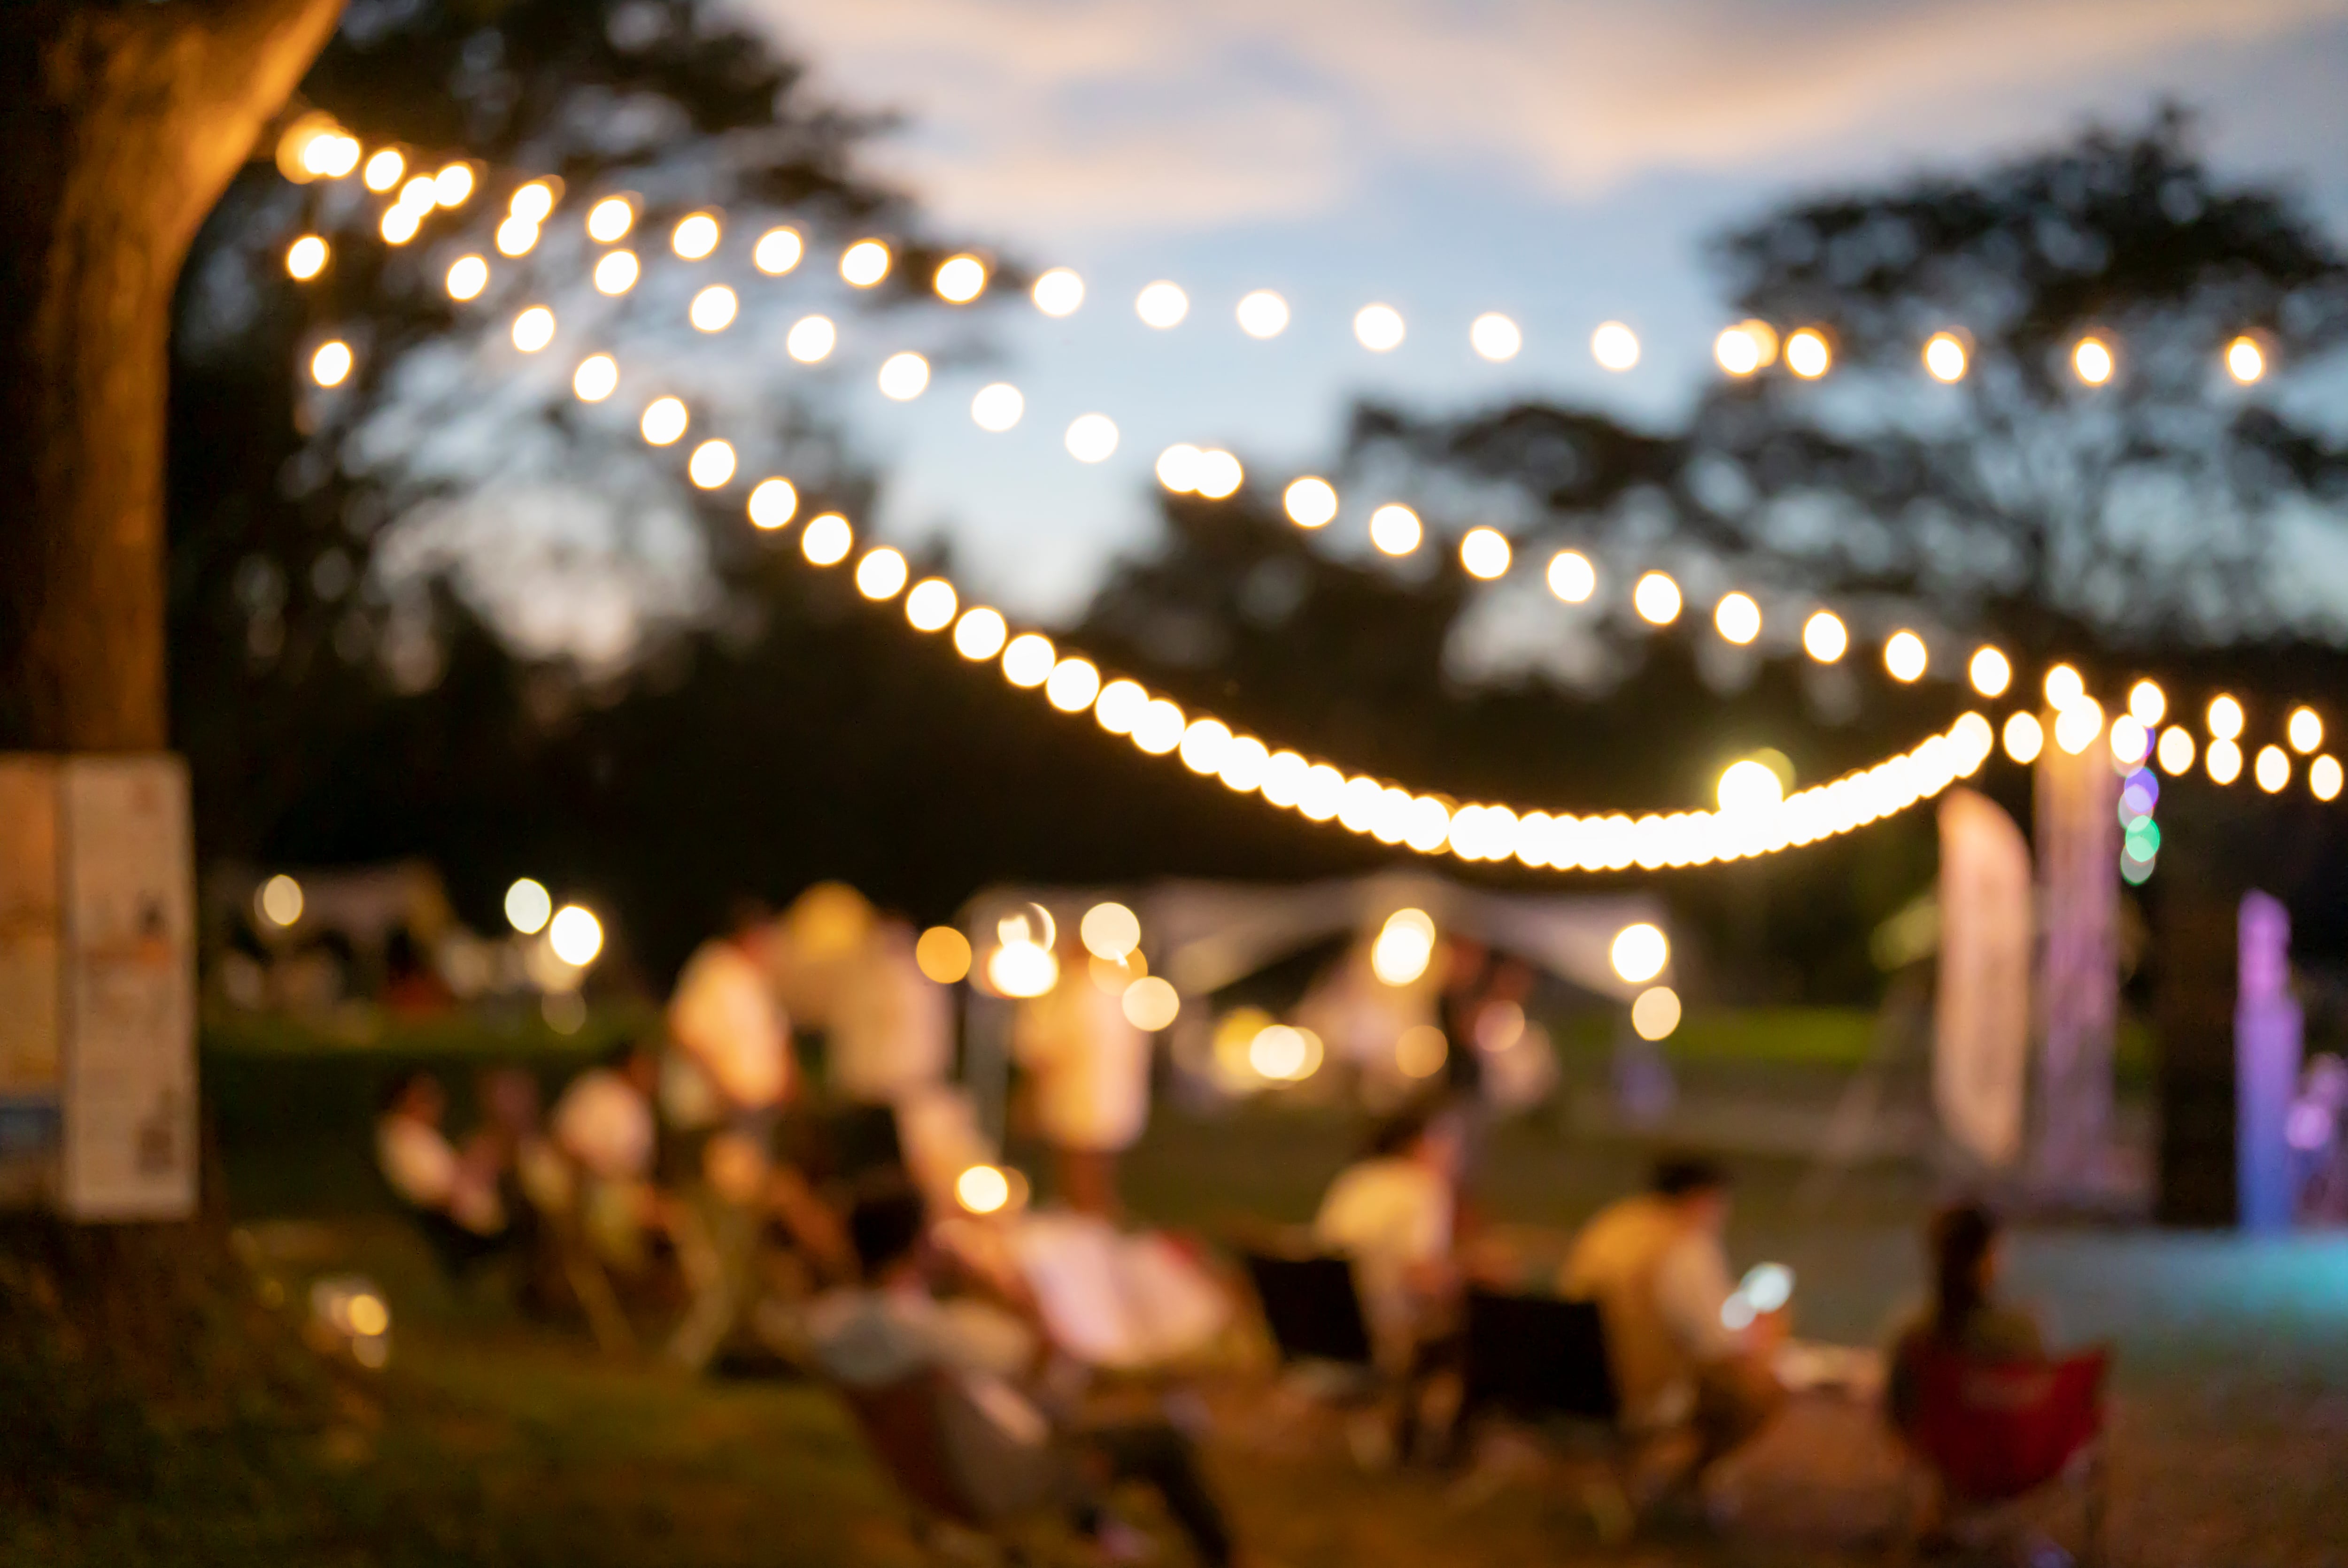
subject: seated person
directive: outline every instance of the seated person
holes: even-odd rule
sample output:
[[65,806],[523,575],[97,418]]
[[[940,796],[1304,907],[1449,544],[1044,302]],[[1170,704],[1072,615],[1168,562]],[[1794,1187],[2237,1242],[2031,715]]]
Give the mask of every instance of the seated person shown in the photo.
[[479,1140],[461,1157],[442,1129],[448,1101],[439,1081],[420,1070],[399,1076],[386,1092],[376,1129],[376,1153],[379,1169],[396,1197],[424,1221],[432,1239],[452,1263],[462,1266],[502,1245],[509,1219],[498,1190],[499,1165],[493,1145]]
[[1916,1414],[1918,1363],[1922,1351],[1936,1348],[1952,1349],[1985,1362],[2035,1362],[2044,1358],[2044,1347],[2039,1326],[2031,1312],[1995,1300],[2002,1250],[1996,1216],[1978,1204],[1962,1203],[1938,1211],[1929,1223],[1927,1236],[1933,1288],[1931,1299],[1907,1316],[1892,1337],[1887,1358],[1886,1403],[1895,1429],[1911,1430]]
[[1226,1564],[1235,1561],[1229,1530],[1184,1438],[1162,1420],[1074,1430],[1053,1421],[1015,1384],[1037,1362],[1041,1340],[1012,1315],[974,1301],[942,1301],[933,1293],[934,1254],[927,1244],[922,1203],[911,1189],[892,1184],[859,1200],[848,1225],[864,1274],[861,1286],[829,1291],[811,1304],[805,1319],[815,1359],[825,1375],[855,1397],[931,1373],[943,1378],[938,1425],[955,1489],[982,1517],[1001,1519],[1053,1503],[1069,1508],[1079,1529],[1099,1540],[1114,1530],[1093,1493],[1096,1475],[1154,1485],[1204,1564]]
[[1456,1113],[1426,1104],[1399,1112],[1381,1125],[1360,1160],[1345,1168],[1331,1184],[1313,1224],[1318,1245],[1352,1259],[1368,1327],[1381,1363],[1396,1373],[1409,1368],[1424,1347],[1450,1332],[1458,1284],[1452,1259],[1458,1175],[1464,1152],[1464,1133]]
[[1693,1430],[1698,1449],[1689,1478],[1697,1481],[1713,1462],[1758,1433],[1783,1403],[1785,1393],[1769,1365],[1769,1354],[1783,1336],[1783,1316],[1774,1313],[1733,1328],[1723,1313],[1735,1287],[1721,1242],[1730,1207],[1725,1173],[1706,1159],[1681,1157],[1659,1161],[1647,1193],[1618,1202],[1594,1217],[1575,1238],[1559,1278],[1560,1294],[1598,1304],[1626,1427],[1653,1435]]
[[654,1099],[658,1081],[658,1059],[640,1045],[630,1043],[616,1048],[602,1064],[572,1080],[556,1103],[551,1121],[553,1143],[578,1176],[575,1212],[581,1234],[603,1261],[631,1270],[644,1262],[645,1234],[659,1224],[659,1202],[653,1182],[657,1140]]

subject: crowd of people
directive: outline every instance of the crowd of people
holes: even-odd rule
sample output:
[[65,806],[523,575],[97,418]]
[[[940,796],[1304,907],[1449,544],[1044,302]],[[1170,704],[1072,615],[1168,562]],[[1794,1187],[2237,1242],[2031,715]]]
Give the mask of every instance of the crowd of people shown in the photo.
[[[533,1077],[510,1069],[482,1076],[479,1126],[461,1141],[447,1131],[448,1096],[429,1073],[404,1075],[386,1093],[376,1141],[382,1174],[454,1271],[503,1252],[531,1256],[547,1295],[568,1295],[608,1343],[632,1344],[645,1296],[666,1291],[665,1354],[696,1368],[746,1336],[825,1378],[882,1435],[889,1401],[919,1389],[938,1459],[981,1517],[1056,1509],[1115,1556],[1130,1542],[1103,1497],[1121,1479],[1152,1485],[1204,1563],[1235,1562],[1239,1549],[1180,1425],[1156,1410],[1087,1415],[1085,1374],[1177,1365],[1230,1326],[1236,1300],[1213,1267],[1178,1244],[1123,1225],[1115,1161],[1147,1122],[1151,1045],[1071,952],[1061,986],[1020,1005],[1012,1046],[1029,1080],[1031,1124],[1057,1155],[1053,1206],[973,1201],[964,1181],[996,1157],[952,1079],[955,1035],[952,992],[921,974],[910,926],[874,914],[846,890],[819,890],[778,919],[747,907],[680,972],[658,1040],[627,1043],[567,1083],[541,1117]],[[1598,1307],[1623,1430],[1653,1455],[1657,1487],[1701,1489],[1707,1470],[1765,1430],[1786,1402],[1784,1303],[1748,1300],[1725,1255],[1730,1184],[1711,1161],[1685,1155],[1660,1161],[1647,1187],[1596,1213],[1573,1238],[1551,1288]],[[1464,1293],[1492,1269],[1470,1195],[1475,1150],[1488,1113],[1465,1049],[1452,1072],[1383,1122],[1360,1159],[1335,1174],[1311,1225],[1312,1245],[1348,1261],[1377,1367],[1398,1394],[1391,1453],[1404,1461],[1457,1462],[1458,1435],[1445,1417],[1461,1369]],[[1916,1354],[1932,1345],[2003,1359],[2043,1354],[2032,1319],[1997,1298],[1997,1228],[1985,1210],[1964,1205],[1934,1219],[1929,1301],[1890,1343],[1887,1409],[1896,1429],[1914,1420]],[[1474,997],[1446,998],[1443,1025],[1472,1040]],[[823,1037],[819,1084],[793,1042],[812,1030]]]

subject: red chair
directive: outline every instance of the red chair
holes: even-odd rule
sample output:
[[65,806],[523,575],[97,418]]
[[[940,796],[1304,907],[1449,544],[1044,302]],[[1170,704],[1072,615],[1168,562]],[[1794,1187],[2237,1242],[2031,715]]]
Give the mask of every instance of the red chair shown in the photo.
[[2100,1551],[2105,1505],[2101,1442],[2108,1351],[2100,1348],[2054,1361],[1986,1362],[1939,1346],[1913,1349],[1914,1409],[1902,1435],[1932,1471],[1951,1509],[1980,1509],[2013,1501],[2060,1480],[2082,1484],[2085,1516],[2082,1562],[2095,1562]]

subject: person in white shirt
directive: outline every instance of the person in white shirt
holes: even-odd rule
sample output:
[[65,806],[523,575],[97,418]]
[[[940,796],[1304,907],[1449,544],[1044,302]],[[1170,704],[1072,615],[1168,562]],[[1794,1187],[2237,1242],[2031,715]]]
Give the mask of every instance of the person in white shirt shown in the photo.
[[671,1040],[705,1077],[722,1105],[720,1119],[768,1115],[778,1110],[792,1088],[790,1027],[769,979],[762,949],[768,927],[760,911],[747,907],[737,912],[729,934],[705,943],[691,957],[680,975],[666,1012]]
[[1464,1136],[1457,1114],[1423,1104],[1397,1113],[1380,1125],[1363,1158],[1344,1169],[1328,1188],[1313,1225],[1317,1245],[1351,1259],[1365,1318],[1381,1363],[1395,1372],[1406,1371],[1423,1346],[1448,1332],[1456,1307],[1459,1277],[1452,1257]]
[[1659,1161],[1648,1191],[1603,1209],[1576,1235],[1558,1280],[1561,1295],[1598,1304],[1626,1425],[1652,1433],[1692,1429],[1699,1443],[1692,1476],[1758,1433],[1784,1403],[1785,1392],[1771,1366],[1771,1354],[1785,1335],[1783,1314],[1741,1315],[1736,1327],[1725,1310],[1735,1287],[1722,1242],[1730,1207],[1726,1173],[1702,1157],[1672,1157]]
[[374,1139],[378,1166],[395,1195],[424,1222],[433,1239],[453,1264],[462,1266],[499,1247],[508,1228],[508,1217],[497,1186],[498,1171],[493,1153],[486,1160],[461,1157],[442,1129],[448,1100],[439,1081],[427,1072],[413,1071],[396,1080],[384,1097]]
[[577,1175],[575,1212],[581,1233],[603,1261],[633,1271],[644,1262],[646,1234],[661,1224],[661,1203],[653,1183],[657,1141],[654,1098],[660,1071],[654,1056],[631,1042],[619,1048],[603,1064],[576,1077],[557,1102],[550,1122],[553,1144]]
[[1116,1173],[1117,1156],[1136,1142],[1148,1124],[1153,1038],[1129,1022],[1123,1010],[1121,991],[1095,983],[1085,951],[1071,940],[1064,940],[1058,981],[1052,990],[1022,1003],[1014,1023],[1014,1053],[1031,1076],[1031,1104],[1037,1131],[1056,1153],[1057,1197],[1079,1212],[1114,1219],[1120,1211]]
[[1028,1399],[1018,1384],[1039,1363],[1042,1340],[1017,1318],[979,1302],[938,1299],[922,1199],[909,1187],[894,1185],[866,1194],[853,1207],[848,1227],[865,1276],[861,1286],[826,1293],[811,1305],[803,1319],[819,1368],[852,1400],[876,1396],[922,1376],[937,1378],[939,1402],[933,1412],[949,1481],[973,1513],[986,1521],[1006,1520],[1046,1506],[1066,1507],[1084,1533],[1103,1540],[1114,1527],[1084,1476],[1086,1460],[1118,1481],[1138,1481],[1156,1488],[1200,1562],[1213,1568],[1236,1561],[1231,1536],[1222,1511],[1207,1489],[1187,1440],[1164,1421],[1065,1430]]
[[945,1079],[951,1068],[953,1044],[953,993],[922,975],[915,959],[915,933],[910,923],[891,917],[872,926],[834,1002],[828,1040],[828,1064],[831,1089],[841,1098],[866,1106],[895,1106]]

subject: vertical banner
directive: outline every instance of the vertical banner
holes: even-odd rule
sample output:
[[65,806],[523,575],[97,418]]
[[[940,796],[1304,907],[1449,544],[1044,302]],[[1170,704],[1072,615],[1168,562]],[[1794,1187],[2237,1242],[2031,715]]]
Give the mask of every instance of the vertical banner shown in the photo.
[[2117,777],[2106,746],[2092,742],[2075,755],[2048,743],[2035,764],[2035,812],[2041,902],[2039,1113],[2035,1175],[2050,1191],[2086,1194],[2107,1184],[2118,987],[2116,936],[2118,877]]
[[1943,1129],[1951,1142],[1993,1170],[2011,1165],[2021,1151],[2024,1135],[2030,1017],[2030,961],[2034,934],[2031,857],[2024,835],[2005,811],[1979,793],[1958,787],[1943,795],[1938,813],[1941,855],[1939,880],[1940,929],[1933,1063],[1934,1102]]
[[2240,1225],[2246,1231],[2272,1233],[2291,1229],[2296,1216],[2297,1197],[2292,1180],[2287,1123],[2302,1070],[2302,1012],[2290,989],[2290,917],[2283,905],[2270,896],[2254,890],[2243,897],[2238,914],[2238,979],[2235,1020],[2237,1199]]
[[62,767],[59,794],[64,1022],[61,1211],[84,1221],[184,1218],[194,1212],[197,1195],[192,879],[187,776],[180,759],[166,755],[69,758]]
[[46,756],[0,755],[0,1207],[45,1206],[54,1196],[58,1136],[62,985],[57,802],[59,759]]

